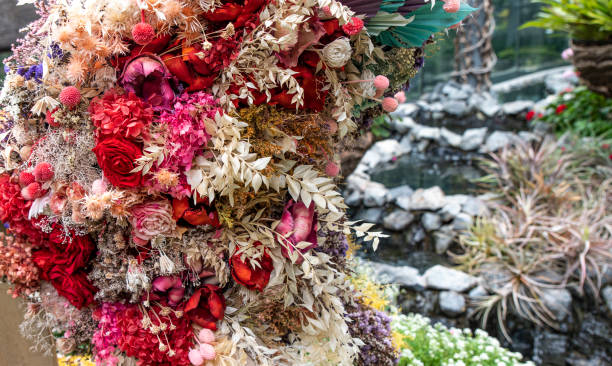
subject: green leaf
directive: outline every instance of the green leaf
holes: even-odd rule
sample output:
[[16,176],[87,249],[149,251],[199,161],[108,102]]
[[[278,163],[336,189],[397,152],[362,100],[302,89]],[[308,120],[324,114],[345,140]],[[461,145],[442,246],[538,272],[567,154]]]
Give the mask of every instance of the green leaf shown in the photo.
[[[402,47],[406,48],[413,47],[421,47],[426,40],[432,35],[460,22],[471,13],[478,10],[466,4],[462,4],[460,10],[455,13],[448,13],[443,10],[443,2],[438,1],[433,8],[424,6],[406,16],[413,16],[414,20],[408,24],[400,27],[391,26],[386,30],[380,33],[376,39],[382,44],[394,47]],[[381,23],[376,26],[381,27]]]
[[410,23],[414,20],[414,16],[407,18],[398,13],[388,13],[384,11],[379,11],[376,16],[368,20],[367,30],[370,35],[376,36],[385,31],[391,27],[401,27],[406,25]]

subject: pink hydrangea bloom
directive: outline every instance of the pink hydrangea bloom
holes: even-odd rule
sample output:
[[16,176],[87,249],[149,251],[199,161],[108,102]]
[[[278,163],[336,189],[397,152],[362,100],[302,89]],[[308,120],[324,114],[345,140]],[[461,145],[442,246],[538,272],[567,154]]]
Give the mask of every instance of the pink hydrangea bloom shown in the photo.
[[118,303],[112,303],[104,302],[95,313],[96,317],[99,317],[98,329],[94,334],[92,340],[96,365],[114,366],[118,364],[119,360],[115,354],[116,346],[121,333],[117,325],[117,315],[125,309],[125,305]]

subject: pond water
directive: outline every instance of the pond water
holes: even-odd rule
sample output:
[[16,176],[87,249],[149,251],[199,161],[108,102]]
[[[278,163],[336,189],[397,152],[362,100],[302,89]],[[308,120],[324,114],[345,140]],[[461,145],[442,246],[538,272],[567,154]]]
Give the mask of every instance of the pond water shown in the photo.
[[402,156],[394,162],[374,169],[370,174],[373,181],[379,182],[390,188],[407,185],[414,189],[438,186],[447,194],[467,194],[476,190],[477,186],[473,181],[483,176],[483,172],[476,165],[474,161],[476,154],[469,154],[465,155],[446,151],[440,151],[436,154],[413,154]]

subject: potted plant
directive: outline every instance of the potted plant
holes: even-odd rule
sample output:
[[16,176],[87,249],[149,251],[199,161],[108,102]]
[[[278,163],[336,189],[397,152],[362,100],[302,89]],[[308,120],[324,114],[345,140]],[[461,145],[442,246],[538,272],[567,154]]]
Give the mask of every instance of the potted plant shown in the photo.
[[536,0],[545,4],[536,20],[527,23],[522,27],[539,27],[568,33],[571,38],[571,47],[573,51],[573,61],[581,79],[589,89],[612,98],[612,0]]

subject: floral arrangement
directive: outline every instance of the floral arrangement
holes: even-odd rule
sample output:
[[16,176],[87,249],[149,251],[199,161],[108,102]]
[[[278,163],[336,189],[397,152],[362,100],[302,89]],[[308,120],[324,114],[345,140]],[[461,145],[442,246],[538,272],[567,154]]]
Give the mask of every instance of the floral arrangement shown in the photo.
[[423,63],[422,46],[434,34],[458,23],[474,9],[457,1],[410,0],[373,2],[321,0],[19,0],[37,6],[39,16],[5,62],[6,79],[0,97],[0,219],[8,230],[0,239],[0,275],[13,285],[12,293],[27,302],[27,313],[20,330],[42,350],[58,350],[67,365],[82,359],[100,365],[379,365],[396,363],[388,316],[363,302],[359,287],[348,279],[352,271],[346,261],[347,241],[353,236],[377,246],[380,234],[368,231],[372,225],[348,222],[343,213],[346,207],[336,185],[340,182],[339,151],[350,147],[356,135],[373,118],[394,110],[405,98],[402,91]]

